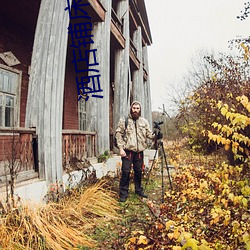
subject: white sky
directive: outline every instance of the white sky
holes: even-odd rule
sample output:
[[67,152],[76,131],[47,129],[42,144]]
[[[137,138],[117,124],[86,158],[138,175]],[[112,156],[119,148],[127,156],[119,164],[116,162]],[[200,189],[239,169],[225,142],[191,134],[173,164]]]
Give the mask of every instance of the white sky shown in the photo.
[[227,50],[228,40],[240,37],[250,37],[250,17],[243,22],[236,18],[244,9],[244,3],[248,0],[145,0],[151,32],[153,40],[153,44],[148,48],[149,58],[149,71],[151,84],[152,110],[158,110],[159,105],[161,108],[163,103],[167,106],[170,101],[169,94],[172,90],[171,84],[179,84],[181,78],[187,71],[190,61],[200,50],[211,51],[223,51]]

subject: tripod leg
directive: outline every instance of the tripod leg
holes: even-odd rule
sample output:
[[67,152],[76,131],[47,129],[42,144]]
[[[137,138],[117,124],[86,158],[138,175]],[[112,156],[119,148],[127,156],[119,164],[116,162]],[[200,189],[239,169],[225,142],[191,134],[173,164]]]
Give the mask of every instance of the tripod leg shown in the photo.
[[164,192],[165,194],[164,185],[164,176],[163,161],[162,148],[160,148],[161,156],[161,175],[162,181],[161,179],[162,183],[162,203],[164,203]]
[[170,174],[168,165],[165,151],[163,145],[163,143],[161,143],[161,147],[163,152],[164,159],[165,161],[166,167],[168,174],[169,181],[170,189],[172,189],[172,182]]
[[157,146],[155,153],[152,164],[151,165],[150,170],[149,170],[147,179],[145,185],[144,190],[145,192],[150,176],[151,172],[153,168],[156,158],[157,152],[158,152],[158,148]]

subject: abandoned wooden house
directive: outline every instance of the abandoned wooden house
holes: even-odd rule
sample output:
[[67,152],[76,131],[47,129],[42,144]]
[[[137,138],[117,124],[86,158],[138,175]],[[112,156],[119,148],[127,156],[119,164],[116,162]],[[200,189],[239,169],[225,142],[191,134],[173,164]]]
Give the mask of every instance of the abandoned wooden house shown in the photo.
[[[113,150],[113,132],[120,117],[126,115],[133,100],[139,100],[143,107],[142,113],[151,122],[151,109],[149,71],[147,52],[147,47],[152,41],[144,0],[84,0],[80,1],[72,0],[14,0],[5,2],[0,7],[0,163],[0,186],[4,183],[8,168],[18,163],[19,181],[35,178],[51,183],[62,180],[64,169],[70,163],[70,159],[90,158],[95,157],[107,150]],[[89,89],[96,89],[97,82],[99,91],[85,92]]]

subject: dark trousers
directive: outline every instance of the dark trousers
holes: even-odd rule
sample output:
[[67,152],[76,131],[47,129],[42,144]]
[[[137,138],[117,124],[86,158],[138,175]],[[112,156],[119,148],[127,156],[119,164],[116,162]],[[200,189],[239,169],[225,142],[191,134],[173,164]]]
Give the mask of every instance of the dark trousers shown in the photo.
[[142,175],[143,155],[143,152],[137,152],[126,150],[125,151],[127,156],[126,157],[122,157],[122,173],[119,186],[120,194],[119,192],[120,197],[123,197],[127,198],[128,194],[130,178],[130,174],[132,165],[133,164],[134,173],[134,177],[135,193],[140,193],[144,190],[143,189],[141,185]]

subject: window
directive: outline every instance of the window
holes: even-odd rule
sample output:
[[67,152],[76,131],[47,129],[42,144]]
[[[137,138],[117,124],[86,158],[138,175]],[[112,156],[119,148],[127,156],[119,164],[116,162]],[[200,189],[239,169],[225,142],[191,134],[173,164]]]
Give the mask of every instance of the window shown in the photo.
[[12,69],[8,70],[7,67],[2,68],[1,64],[0,71],[0,126],[5,127],[11,127],[18,126],[19,122],[19,89],[19,81],[20,73],[12,70]]
[[79,130],[87,131],[86,130],[86,102],[84,98],[81,98],[78,102],[79,118]]

